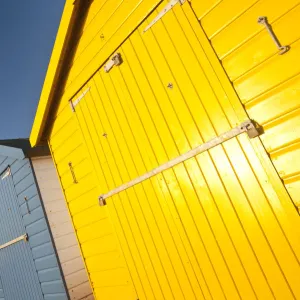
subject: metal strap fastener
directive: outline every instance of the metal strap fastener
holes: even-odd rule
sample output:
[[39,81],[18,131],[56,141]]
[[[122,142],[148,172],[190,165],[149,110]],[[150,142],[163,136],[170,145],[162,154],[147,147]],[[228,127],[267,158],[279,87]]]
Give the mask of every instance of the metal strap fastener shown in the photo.
[[29,235],[25,234],[21,236],[16,238],[16,239],[10,241],[0,246],[0,250],[16,243],[23,240],[26,241],[28,241],[28,236]]
[[187,1],[185,0],[171,0],[164,8],[161,12],[159,12],[157,16],[154,19],[144,30],[144,32],[145,32],[153,26],[158,21],[169,11],[178,3],[182,5],[183,4]]
[[127,189],[148,179],[191,158],[210,149],[227,141],[247,131],[249,138],[253,138],[258,136],[259,134],[258,128],[254,122],[249,119],[238,126],[203,144],[171,160],[148,172],[143,175],[132,180],[112,190],[105,194],[99,195],[99,205],[103,207],[106,203],[105,199],[106,199]]
[[78,104],[84,97],[89,91],[90,89],[90,87],[88,88],[84,91],[83,91],[81,95],[73,101],[71,99],[69,102],[71,108],[73,112],[75,112],[75,108]]
[[285,46],[281,45],[281,44],[273,31],[272,27],[271,26],[268,22],[267,17],[263,16],[258,18],[258,23],[264,25],[266,29],[270,35],[275,44],[279,51],[280,56],[281,55],[287,52],[290,48],[289,46]]

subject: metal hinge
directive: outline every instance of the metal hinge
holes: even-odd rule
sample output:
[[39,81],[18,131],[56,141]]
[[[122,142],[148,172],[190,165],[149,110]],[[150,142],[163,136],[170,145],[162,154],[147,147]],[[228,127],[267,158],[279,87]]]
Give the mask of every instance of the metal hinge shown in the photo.
[[25,195],[24,199],[27,210],[27,213],[30,214],[31,214],[28,201],[28,197],[26,196]]
[[117,53],[112,56],[112,57],[107,63],[104,67],[105,72],[109,72],[114,66],[118,66],[122,64],[123,61],[120,53]]
[[106,205],[106,199],[125,190],[150,178],[185,161],[199,154],[209,150],[241,134],[246,132],[250,138],[254,138],[260,135],[261,131],[259,127],[255,122],[251,120],[247,120],[236,127],[232,129],[189,151],[171,160],[148,172],[118,187],[112,190],[105,194],[99,195],[99,205],[102,206]]
[[2,172],[1,179],[2,180],[3,180],[7,177],[11,175],[11,170],[9,166],[4,172],[3,174]]
[[68,165],[73,179],[73,183],[76,184],[78,183],[74,170],[72,163],[73,162],[69,162]]
[[73,112],[75,112],[75,108],[78,104],[84,97],[89,91],[90,89],[90,87],[88,88],[84,91],[83,91],[81,95],[73,101],[71,99],[69,102],[71,108]]
[[281,45],[281,44],[275,34],[271,26],[268,21],[267,17],[263,16],[258,18],[258,23],[264,25],[271,38],[274,42],[276,46],[279,51],[280,56],[288,51],[289,51],[290,47],[286,45],[287,46]]
[[159,12],[157,16],[154,19],[144,30],[145,33],[148,29],[149,29],[159,20],[169,11],[177,4],[179,3],[180,5],[184,4],[187,0],[171,0],[164,8],[161,12]]

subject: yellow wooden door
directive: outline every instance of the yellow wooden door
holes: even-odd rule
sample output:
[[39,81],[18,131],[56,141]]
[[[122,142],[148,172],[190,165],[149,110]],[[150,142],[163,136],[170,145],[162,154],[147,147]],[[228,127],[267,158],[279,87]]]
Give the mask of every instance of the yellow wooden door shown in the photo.
[[[250,139],[245,132],[234,138],[107,198],[106,205],[96,209],[108,209],[117,233],[131,277],[139,299],[263,299],[300,299],[300,269],[299,265],[300,249],[300,223],[298,215],[259,138]],[[87,94],[76,106],[75,111],[99,181],[99,190],[104,194],[142,175],[237,126],[248,118],[246,113],[219,62],[188,1],[178,3],[146,32],[144,30],[169,2],[165,1],[146,19],[116,51],[121,55],[123,63],[106,72],[102,67],[81,90]],[[121,299],[130,299],[120,294]]]

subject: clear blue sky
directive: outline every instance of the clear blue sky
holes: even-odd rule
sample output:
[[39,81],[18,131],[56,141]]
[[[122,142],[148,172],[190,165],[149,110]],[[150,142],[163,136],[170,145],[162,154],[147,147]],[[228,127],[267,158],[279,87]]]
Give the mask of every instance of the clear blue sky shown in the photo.
[[0,2],[0,114],[0,139],[4,139],[29,137],[30,132],[40,94],[47,69],[65,1],[63,0],[4,0]]

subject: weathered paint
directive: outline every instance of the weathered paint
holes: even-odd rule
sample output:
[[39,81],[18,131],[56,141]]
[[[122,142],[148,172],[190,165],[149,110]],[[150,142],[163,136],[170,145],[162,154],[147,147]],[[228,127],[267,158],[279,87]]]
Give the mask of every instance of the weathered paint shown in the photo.
[[[261,140],[295,204],[300,211],[300,146],[299,142],[300,130],[299,92],[300,82],[299,78],[300,70],[299,64],[295,63],[300,55],[299,31],[295,29],[300,27],[300,4],[298,0],[292,0],[284,1],[274,5],[272,1],[242,1],[238,3],[232,0],[218,1],[209,4],[193,0],[192,6],[198,16],[202,26],[222,63],[224,68],[248,114],[263,127],[265,133],[261,136]],[[279,55],[277,49],[268,32],[257,21],[259,16],[266,16],[276,36],[282,45],[288,45],[291,49],[283,55]]]
[[50,157],[38,157],[36,158],[32,158],[32,163],[42,198],[50,228],[66,283],[71,300],[77,300],[85,299],[88,297],[92,299],[92,291],[84,264],[71,220],[57,175],[53,161]]
[[[212,149],[108,199],[106,206],[98,207],[98,196],[139,176],[238,125],[248,117],[209,42],[188,0],[182,6],[178,4],[148,31],[144,33],[144,29],[169,1],[163,1],[151,15],[148,11],[157,5],[157,1],[98,1],[92,2],[85,18],[72,64],[65,65],[66,85],[48,119],[51,126],[47,133],[35,123],[34,131],[40,131],[41,137],[48,140],[97,299],[296,299],[300,297],[299,283],[300,231],[299,216],[259,138],[251,140],[244,134]],[[107,73],[103,68],[103,63],[118,51],[124,62]],[[211,3],[217,5],[218,1],[206,2],[201,14],[206,15]],[[69,101],[74,101],[88,90],[72,111]],[[37,142],[33,135],[32,143]],[[68,169],[72,162],[73,170]]]
[[[1,190],[1,224],[0,245],[8,242],[26,233],[28,234],[28,242],[21,241],[5,248],[0,250],[0,274],[3,293],[6,300],[25,299],[32,299],[59,300],[68,299],[58,264],[52,241],[32,169],[29,159],[25,158],[22,150],[18,148],[0,146],[0,173],[10,168],[10,174],[1,180],[0,188]],[[24,197],[27,197],[28,203],[28,207],[25,202]]]

